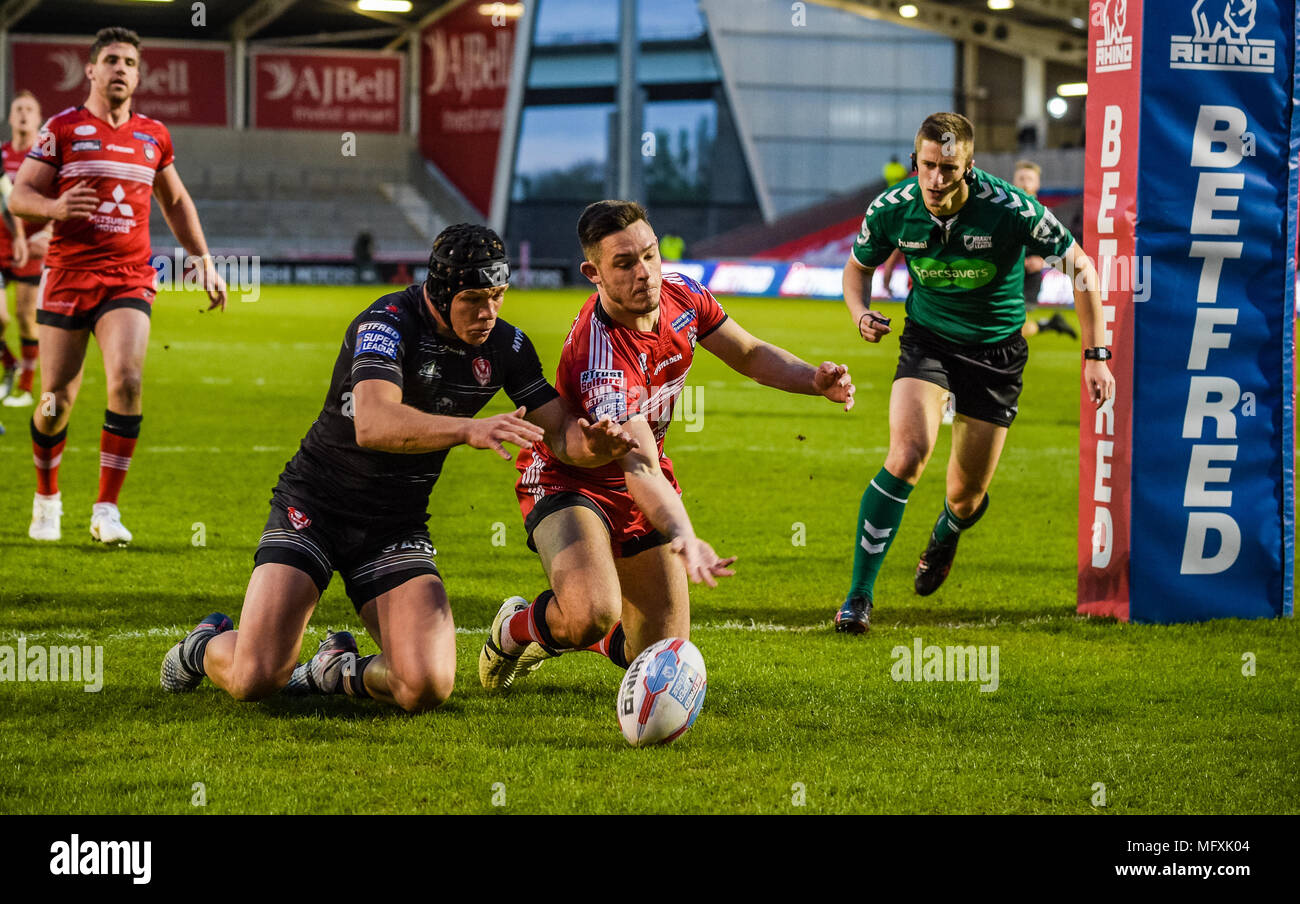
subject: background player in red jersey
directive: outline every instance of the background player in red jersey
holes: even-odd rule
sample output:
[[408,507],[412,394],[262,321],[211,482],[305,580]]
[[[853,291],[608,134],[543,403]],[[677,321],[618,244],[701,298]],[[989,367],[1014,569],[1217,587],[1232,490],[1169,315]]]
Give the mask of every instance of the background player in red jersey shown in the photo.
[[122,525],[116,502],[140,432],[142,369],[148,341],[155,274],[150,262],[149,219],[151,194],[156,199],[171,230],[188,253],[201,259],[204,286],[213,308],[226,306],[226,288],[208,253],[197,211],[175,168],[170,135],[162,123],[132,112],[131,98],[139,82],[140,38],[127,28],[104,28],[97,35],[85,70],[91,89],[84,106],[64,110],[47,121],[18,173],[10,206],[15,214],[54,224],[38,299],[42,398],[30,424],[38,480],[29,535],[36,540],[59,540],[62,508],[57,478],[71,407],[76,399],[90,333],[94,333],[102,351],[107,381],[107,407],[101,441],[99,490],[90,525],[92,538],[104,543],[129,543],[132,534]]
[[[47,224],[15,218],[15,229],[0,229],[0,271],[6,284],[15,284],[15,310],[21,346],[21,357],[15,361],[7,346],[3,344],[3,325],[0,323],[0,351],[7,374],[0,390],[5,407],[22,407],[33,404],[31,393],[38,354],[38,343],[36,317],[37,287],[51,232]],[[33,146],[41,121],[41,107],[31,91],[20,91],[11,102],[9,116],[11,140],[0,145],[4,173],[11,181],[15,178],[23,160]]]
[[594,421],[608,418],[623,425],[638,447],[610,465],[585,470],[564,464],[542,442],[521,453],[516,463],[520,476],[517,486],[530,546],[539,553],[551,586],[531,603],[513,596],[499,610],[480,655],[480,680],[486,688],[500,689],[563,650],[592,649],[624,668],[645,648],[664,637],[690,637],[689,581],[716,586],[716,577],[730,574],[734,557],[724,559],[694,533],[663,445],[676,400],[683,390],[697,341],[736,371],[760,383],[789,392],[823,396],[852,409],[854,389],[846,366],[827,362],[815,367],[778,347],[755,338],[727,316],[706,288],[679,274],[662,274],[658,241],[641,205],[627,201],[602,201],[588,206],[577,223],[585,258],[581,271],[597,288],[579,314],[563,348],[555,387],[568,404]]

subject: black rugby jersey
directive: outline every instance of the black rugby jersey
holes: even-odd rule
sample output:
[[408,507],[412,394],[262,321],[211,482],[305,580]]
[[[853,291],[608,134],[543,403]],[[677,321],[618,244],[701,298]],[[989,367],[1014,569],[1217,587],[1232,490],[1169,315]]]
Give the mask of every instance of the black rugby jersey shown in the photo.
[[355,521],[428,519],[428,500],[449,450],[412,454],[398,454],[363,448],[356,443],[352,386],[367,379],[383,379],[402,387],[402,403],[431,414],[473,418],[503,387],[514,404],[533,411],[559,395],[544,376],[534,346],[523,332],[499,318],[485,343],[476,347],[438,335],[419,284],[376,300],[348,325],[323,408],[280,477],[275,491],[299,501],[310,516],[309,505]]

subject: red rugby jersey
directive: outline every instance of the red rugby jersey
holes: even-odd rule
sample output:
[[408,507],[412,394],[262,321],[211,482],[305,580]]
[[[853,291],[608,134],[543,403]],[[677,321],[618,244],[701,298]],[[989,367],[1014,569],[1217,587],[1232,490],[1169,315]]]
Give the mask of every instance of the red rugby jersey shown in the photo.
[[81,106],[67,109],[47,120],[28,156],[56,168],[56,194],[61,194],[81,180],[99,194],[99,208],[87,219],[56,221],[46,260],[47,267],[81,270],[150,263],[149,217],[155,174],[175,161],[170,135],[162,123],[136,113],[116,129]]
[[[576,319],[563,348],[557,372],[556,388],[573,410],[580,411],[593,423],[607,415],[620,424],[638,414],[645,416],[656,438],[660,457],[664,459],[663,444],[675,404],[684,387],[697,340],[713,332],[728,318],[725,312],[708,290],[687,276],[665,272],[660,294],[659,319],[654,331],[637,331],[614,322],[601,307],[598,292],[589,298]],[[522,474],[537,458],[543,466],[582,481],[589,480],[617,486],[626,482],[618,462],[592,469],[568,466],[559,461],[543,442],[517,456],[517,467]]]
[[[21,164],[30,149],[20,151],[15,148],[10,140],[0,144],[0,158],[2,162],[4,174],[8,176],[12,183]],[[0,261],[8,261],[12,253],[12,236],[4,220],[0,217]],[[26,232],[28,239],[41,230],[45,224],[22,217]]]

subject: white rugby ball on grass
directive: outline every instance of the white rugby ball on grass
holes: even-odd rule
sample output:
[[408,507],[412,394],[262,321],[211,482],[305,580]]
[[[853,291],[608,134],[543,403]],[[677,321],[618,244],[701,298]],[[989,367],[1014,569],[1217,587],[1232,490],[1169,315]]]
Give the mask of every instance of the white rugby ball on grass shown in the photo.
[[669,743],[679,737],[693,724],[701,709],[707,688],[705,665],[699,650],[688,639],[666,638],[645,649],[630,665],[620,686],[616,703],[619,724],[625,739],[635,748]]

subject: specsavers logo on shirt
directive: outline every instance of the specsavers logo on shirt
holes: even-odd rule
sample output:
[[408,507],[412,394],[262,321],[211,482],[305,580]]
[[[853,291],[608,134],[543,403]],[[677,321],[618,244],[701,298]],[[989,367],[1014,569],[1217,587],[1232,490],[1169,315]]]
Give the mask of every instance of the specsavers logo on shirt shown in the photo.
[[997,275],[997,267],[992,262],[972,259],[961,259],[945,262],[930,258],[918,258],[909,262],[914,278],[925,288],[937,288],[953,286],[964,289],[976,289],[988,283]]

